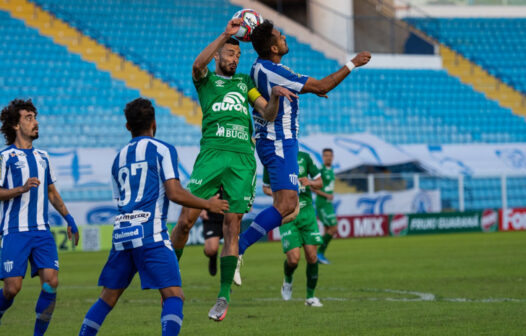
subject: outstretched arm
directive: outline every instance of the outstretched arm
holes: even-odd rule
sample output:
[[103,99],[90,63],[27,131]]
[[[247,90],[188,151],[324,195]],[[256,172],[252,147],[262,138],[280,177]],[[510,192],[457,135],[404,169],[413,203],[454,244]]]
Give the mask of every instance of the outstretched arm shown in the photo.
[[222,214],[229,209],[228,202],[224,200],[219,199],[219,195],[215,195],[215,196],[207,200],[197,197],[193,195],[188,191],[182,187],[179,180],[172,178],[164,182],[167,197],[171,201],[190,208],[205,209],[215,213],[220,213]]
[[337,71],[331,74],[320,80],[310,77],[306,82],[302,89],[301,93],[313,93],[319,96],[327,98],[326,94],[340,84],[350,73],[353,68],[362,66],[368,63],[371,57],[370,53],[366,51],[362,51],[357,55],[347,64]]
[[321,177],[322,176],[317,177],[317,178],[312,180],[306,177],[301,178],[299,179],[302,185],[306,187],[307,186],[309,186],[315,190],[323,187],[323,183]]
[[298,96],[286,88],[279,86],[273,86],[271,94],[270,101],[268,102],[261,96],[257,98],[254,102],[254,107],[259,114],[267,121],[274,121],[277,116],[279,109],[279,97],[283,96],[292,102],[292,98],[298,98]]
[[242,18],[237,18],[235,19],[231,19],[226,26],[225,31],[221,34],[211,43],[204,49],[201,52],[194,61],[192,71],[192,75],[194,80],[198,80],[206,76],[207,71],[207,66],[210,62],[216,53],[226,42],[231,36],[237,33],[242,22]]

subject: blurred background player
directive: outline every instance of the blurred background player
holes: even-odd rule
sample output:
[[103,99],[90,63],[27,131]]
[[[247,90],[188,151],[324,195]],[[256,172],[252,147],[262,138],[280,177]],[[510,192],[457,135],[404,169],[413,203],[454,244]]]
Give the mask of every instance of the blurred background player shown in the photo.
[[2,125],[1,130],[6,140],[8,147],[0,152],[0,197],[2,208],[2,218],[0,223],[2,238],[2,247],[0,263],[0,273],[5,286],[0,291],[0,318],[11,305],[21,289],[29,259],[31,266],[31,276],[40,276],[41,290],[36,306],[36,320],[34,328],[34,335],[44,335],[50,322],[55,306],[58,278],[59,263],[55,240],[50,230],[48,218],[48,200],[65,219],[68,226],[67,231],[69,240],[74,236],[74,244],[78,244],[79,236],[77,227],[73,218],[69,213],[60,195],[55,186],[56,178],[52,169],[48,153],[33,147],[33,141],[39,138],[39,124],[36,118],[37,111],[31,100],[13,100],[0,114]]
[[[281,293],[283,300],[287,301],[291,299],[292,295],[292,290],[293,274],[297,267],[300,259],[300,247],[304,247],[304,252],[307,264],[306,269],[307,287],[305,306],[322,307],[323,305],[318,298],[314,296],[314,292],[318,279],[318,266],[316,252],[317,246],[323,243],[319,231],[315,211],[313,207],[312,200],[311,188],[322,188],[322,180],[318,169],[308,153],[300,151],[297,158],[299,170],[298,181],[299,179],[299,200],[300,210],[298,216],[291,222],[283,224],[279,228],[283,250],[286,255],[286,259],[284,263],[284,281],[281,289]],[[263,189],[265,194],[272,196],[268,172],[265,168],[263,180]]]
[[[222,186],[224,199],[229,201],[230,209],[226,214],[223,226],[224,243],[220,260],[220,289],[216,303],[209,312],[209,318],[218,321],[223,320],[226,315],[230,298],[230,290],[237,262],[240,225],[242,217],[250,208],[254,198],[256,174],[256,163],[254,153],[254,146],[251,138],[253,131],[252,119],[249,110],[249,103],[262,115],[271,118],[276,115],[280,96],[286,96],[289,100],[293,99],[292,92],[277,85],[265,100],[258,91],[249,75],[236,73],[241,53],[238,41],[231,37],[239,30],[242,19],[238,18],[229,21],[224,31],[198,55],[194,62],[192,75],[203,113],[202,128],[202,135],[199,154],[194,165],[191,177],[187,187],[194,195],[205,198],[211,197]],[[178,222],[172,233],[171,240],[176,253],[180,259],[191,229],[200,214],[200,210],[189,207],[183,207]],[[209,71],[208,65],[214,57],[216,65],[215,72]]]
[[[209,258],[208,267],[209,272],[211,276],[215,276],[217,272],[217,257],[220,241],[223,237],[223,233],[222,229],[224,217],[224,215],[220,213],[216,213],[204,210],[203,210],[200,215],[203,225],[204,250],[204,254]],[[220,199],[222,196],[222,192],[220,189],[219,193]]]
[[140,276],[142,289],[159,289],[163,302],[161,318],[162,335],[177,335],[181,328],[183,317],[183,294],[178,263],[169,240],[166,223],[169,200],[193,208],[210,210],[214,212],[221,212],[228,209],[228,203],[215,196],[208,200],[197,198],[183,188],[179,181],[177,152],[173,146],[153,138],[156,131],[155,110],[149,100],[139,98],[127,104],[125,109],[126,127],[131,133],[132,139],[120,152],[115,159],[111,171],[114,190],[114,196],[117,201],[119,213],[115,220],[111,251],[99,279],[99,286],[103,286],[100,297],[86,314],[79,335],[96,335],[106,316],[112,309],[137,272]]
[[[298,210],[298,171],[297,156],[298,152],[299,102],[298,97],[291,100],[280,99],[279,110],[275,119],[270,121],[263,117],[258,111],[254,109],[254,119],[256,134],[256,148],[261,162],[268,170],[273,197],[273,205],[258,214],[249,228],[240,236],[239,245],[239,254],[243,255],[247,248],[280,224],[288,216],[294,217]],[[251,36],[253,46],[259,56],[252,67],[251,75],[257,88],[266,99],[270,96],[271,90],[277,85],[287,88],[296,94],[311,93],[327,98],[326,94],[334,88],[348,76],[353,68],[367,64],[371,57],[370,52],[361,52],[339,70],[320,80],[295,73],[289,68],[281,64],[282,58],[289,51],[286,41],[286,37],[277,30],[270,21],[267,20],[255,28]]]
[[333,197],[335,178],[334,172],[332,168],[332,164],[334,156],[332,148],[325,148],[322,152],[323,165],[321,169],[321,175],[323,182],[323,188],[319,189],[312,189],[316,194],[316,212],[320,220],[324,226],[323,244],[318,248],[318,261],[323,264],[330,264],[329,260],[325,256],[325,252],[332,238],[337,231],[337,220],[333,204],[334,195]]

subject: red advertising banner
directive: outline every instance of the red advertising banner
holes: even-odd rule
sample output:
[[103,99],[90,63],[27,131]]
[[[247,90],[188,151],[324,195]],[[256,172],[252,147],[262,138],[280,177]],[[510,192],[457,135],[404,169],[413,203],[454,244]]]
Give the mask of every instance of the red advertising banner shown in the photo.
[[[359,216],[338,216],[338,226],[337,233],[335,238],[350,238],[373,237],[389,236],[389,215],[361,215]],[[268,233],[268,240],[272,241],[276,241],[280,240],[279,228],[277,228]],[[322,225],[320,225],[320,232],[323,232]]]
[[338,216],[338,225],[337,238],[345,238],[374,237],[385,236],[389,235],[389,216],[385,215],[363,215],[359,216]]
[[526,230],[526,208],[515,208],[513,209],[500,209],[499,212],[500,217],[499,226],[499,231],[513,231]]

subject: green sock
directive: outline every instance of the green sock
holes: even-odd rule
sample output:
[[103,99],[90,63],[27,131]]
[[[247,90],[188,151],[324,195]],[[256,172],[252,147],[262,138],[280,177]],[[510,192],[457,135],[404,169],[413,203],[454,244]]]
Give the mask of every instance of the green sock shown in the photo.
[[323,239],[322,237],[323,242],[318,249],[318,253],[324,254],[327,248],[329,243],[332,239],[333,238],[332,235],[328,234],[324,234]]
[[235,271],[237,264],[238,257],[234,256],[226,256],[220,258],[220,274],[221,272],[220,281],[220,290],[217,298],[222,297],[226,298],[227,302],[231,301],[230,300],[230,291]]
[[307,264],[306,270],[307,284],[307,299],[310,298],[314,297],[314,293],[318,279],[318,263],[313,263],[315,264]]
[[184,248],[180,248],[182,249],[174,249],[174,251],[178,260],[178,262],[181,258],[183,253]]
[[293,266],[293,267],[288,264],[287,260],[285,260],[284,264],[284,268],[285,282],[290,283],[288,284],[292,283],[293,279],[293,274],[295,270],[297,267],[297,265]]

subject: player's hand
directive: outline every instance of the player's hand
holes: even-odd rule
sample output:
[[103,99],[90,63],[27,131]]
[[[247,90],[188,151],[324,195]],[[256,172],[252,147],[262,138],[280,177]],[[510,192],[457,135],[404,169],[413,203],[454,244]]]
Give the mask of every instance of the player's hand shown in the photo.
[[35,177],[30,177],[22,187],[23,193],[24,193],[30,190],[30,188],[36,188],[40,185],[40,181]]
[[297,99],[299,95],[295,94],[286,88],[284,87],[278,86],[274,86],[272,89],[272,93],[276,96],[282,96],[286,98],[291,102],[293,101],[293,98]]
[[306,177],[303,177],[298,179],[302,186],[309,186],[311,185],[311,181]]
[[207,220],[209,219],[208,212],[206,210],[202,210],[199,216],[202,220]]
[[234,18],[229,21],[225,29],[225,34],[226,34],[230,36],[234,35],[238,32],[243,21],[243,19],[241,18]]
[[229,210],[229,206],[228,201],[219,199],[219,195],[216,195],[209,199],[208,200],[208,211],[216,213],[224,214],[224,210],[225,211]]
[[73,240],[75,246],[78,246],[79,236],[78,228],[73,217],[69,214],[64,217],[67,223],[67,232],[68,238],[69,240]]
[[371,58],[371,56],[370,52],[366,51],[363,51],[359,53],[351,60],[353,64],[357,67],[363,66],[364,65],[368,63]]
[[334,195],[330,194],[328,194],[326,198],[327,198],[327,200],[333,201],[334,197]]

